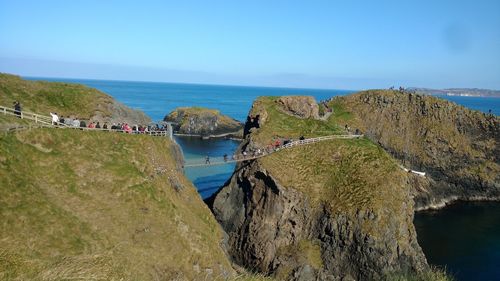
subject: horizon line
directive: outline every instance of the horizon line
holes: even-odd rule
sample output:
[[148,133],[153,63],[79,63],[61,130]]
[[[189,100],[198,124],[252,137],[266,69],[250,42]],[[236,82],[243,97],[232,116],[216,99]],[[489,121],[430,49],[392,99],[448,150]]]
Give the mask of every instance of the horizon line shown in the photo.
[[355,89],[328,88],[288,87],[290,86],[267,86],[253,85],[231,84],[206,83],[186,82],[159,81],[145,80],[133,80],[111,79],[88,78],[68,77],[44,76],[35,76],[15,74],[3,72],[4,73],[13,75],[17,75],[23,78],[34,79],[54,79],[77,80],[99,81],[120,82],[145,83],[169,84],[192,85],[210,86],[233,87],[241,87],[258,88],[281,89],[309,90],[324,91],[330,91],[334,90],[341,91],[357,92],[367,90],[372,90],[385,89],[383,88]]

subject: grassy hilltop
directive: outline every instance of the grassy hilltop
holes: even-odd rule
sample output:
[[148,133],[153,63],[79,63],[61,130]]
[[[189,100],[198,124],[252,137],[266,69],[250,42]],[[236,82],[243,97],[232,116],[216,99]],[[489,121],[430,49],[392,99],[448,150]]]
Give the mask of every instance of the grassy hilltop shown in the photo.
[[[13,108],[12,102],[17,101],[21,103],[23,111],[27,111],[43,115],[49,116],[49,112],[57,112],[59,116],[66,116],[70,115],[85,120],[91,120],[113,122],[127,122],[133,124],[147,124],[152,121],[142,112],[131,109],[113,99],[112,97],[98,90],[78,84],[54,82],[24,80],[18,76],[8,74],[0,73],[0,105]],[[5,124],[5,118],[0,113],[0,118],[4,119]]]

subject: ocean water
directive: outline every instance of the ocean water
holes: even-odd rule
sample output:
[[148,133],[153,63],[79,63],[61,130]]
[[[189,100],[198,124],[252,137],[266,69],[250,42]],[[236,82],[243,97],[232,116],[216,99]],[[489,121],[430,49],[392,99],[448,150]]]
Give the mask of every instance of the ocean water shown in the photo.
[[[199,138],[191,137],[175,137],[177,142],[183,149],[184,158],[188,161],[191,159],[199,159],[204,157],[207,155],[210,157],[219,157],[226,154],[231,156],[241,142],[228,139],[215,139],[203,140]],[[197,188],[202,198],[206,198],[211,195],[229,179],[235,167],[235,164],[200,167],[185,167],[185,175],[191,180]]]
[[458,280],[464,281],[489,280],[500,280],[500,202],[462,202],[448,206],[441,210],[420,212],[416,214],[414,222],[418,236],[418,240],[430,264],[437,265],[444,267]]
[[[454,205],[437,212],[416,213],[415,222],[419,241],[430,264],[444,266],[456,276],[456,280],[500,280],[500,246],[500,203],[467,203]],[[348,94],[354,91],[252,87],[138,82],[44,78],[27,78],[34,80],[45,80],[84,84],[98,89],[112,96],[130,107],[142,110],[157,122],[175,108],[181,106],[198,106],[214,108],[240,121],[244,121],[254,99],[259,96],[268,95],[312,95],[319,101],[335,96]],[[191,168],[186,168],[185,174],[194,184],[203,198],[210,196],[228,180],[234,169],[234,164],[220,166]],[[198,138],[175,137],[182,148],[186,159],[200,159],[208,155],[212,157],[220,157],[224,154],[231,155],[239,145],[238,141],[219,139],[203,141]],[[467,107],[487,113],[491,109],[494,114],[500,115],[500,98],[455,97],[451,96],[444,98]]]
[[184,84],[174,83],[139,82],[95,80],[69,79],[45,78],[32,78],[30,77],[26,79],[54,81],[73,83],[80,83],[100,90],[112,96],[116,99],[133,108],[139,109],[145,112],[155,121],[163,120],[164,116],[177,107],[186,106],[198,106],[217,109],[239,121],[245,121],[248,112],[255,98],[259,96],[302,95],[312,95],[318,100],[323,100],[336,95],[344,95],[353,92],[348,90],[329,90],[307,89],[279,88],[212,85]]

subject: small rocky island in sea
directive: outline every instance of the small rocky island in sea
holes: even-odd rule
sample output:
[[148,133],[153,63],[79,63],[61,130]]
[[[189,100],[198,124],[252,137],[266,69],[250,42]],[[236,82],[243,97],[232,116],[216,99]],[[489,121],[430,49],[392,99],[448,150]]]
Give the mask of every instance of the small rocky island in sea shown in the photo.
[[199,107],[179,107],[174,110],[164,117],[164,121],[173,122],[174,133],[178,135],[195,136],[206,138],[220,137],[241,138],[243,133],[243,124],[240,122],[226,115],[222,114],[217,110]]

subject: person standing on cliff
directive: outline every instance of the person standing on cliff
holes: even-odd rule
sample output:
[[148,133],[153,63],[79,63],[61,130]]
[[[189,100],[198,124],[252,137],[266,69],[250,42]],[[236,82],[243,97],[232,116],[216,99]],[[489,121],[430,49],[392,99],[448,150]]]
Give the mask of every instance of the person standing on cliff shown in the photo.
[[56,114],[58,113],[54,113],[50,112],[50,114],[52,118],[52,125],[58,125],[59,119],[58,115]]
[[15,115],[17,115],[20,119],[21,117],[21,106],[20,102],[16,101],[14,103],[14,111]]

